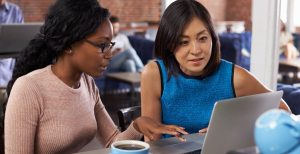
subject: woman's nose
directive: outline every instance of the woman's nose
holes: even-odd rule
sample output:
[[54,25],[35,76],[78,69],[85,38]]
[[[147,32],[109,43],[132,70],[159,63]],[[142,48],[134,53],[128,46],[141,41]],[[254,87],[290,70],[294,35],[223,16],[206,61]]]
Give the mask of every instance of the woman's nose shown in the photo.
[[111,59],[113,56],[112,51],[107,51],[109,52],[104,53],[104,58],[107,59]]
[[195,41],[192,41],[192,45],[191,52],[193,54],[199,54],[201,51],[200,44],[197,40],[193,40]]

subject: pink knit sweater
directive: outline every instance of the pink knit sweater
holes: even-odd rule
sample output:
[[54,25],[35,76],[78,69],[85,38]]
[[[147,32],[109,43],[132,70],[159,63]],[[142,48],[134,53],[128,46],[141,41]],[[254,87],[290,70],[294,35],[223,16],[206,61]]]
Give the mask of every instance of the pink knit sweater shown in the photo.
[[55,153],[71,153],[79,151],[80,149],[94,138],[96,134],[102,144],[107,148],[114,140],[131,139],[140,139],[141,134],[136,131],[132,125],[124,132],[120,133],[108,114],[100,98],[99,92],[92,78],[86,75],[82,75],[80,82],[80,87],[76,89],[71,88],[64,83],[52,73],[51,66],[46,67],[32,72],[19,78],[15,83],[13,87],[9,98],[5,116],[5,154],[12,154]]

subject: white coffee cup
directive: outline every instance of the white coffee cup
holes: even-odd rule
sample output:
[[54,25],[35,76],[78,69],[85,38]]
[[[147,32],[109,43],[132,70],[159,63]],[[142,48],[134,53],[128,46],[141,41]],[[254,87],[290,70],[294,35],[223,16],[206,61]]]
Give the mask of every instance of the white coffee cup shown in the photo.
[[148,143],[140,141],[134,140],[120,140],[122,141],[117,141],[113,143],[112,142],[111,149],[111,153],[114,154],[147,154],[149,153],[149,149],[150,147]]

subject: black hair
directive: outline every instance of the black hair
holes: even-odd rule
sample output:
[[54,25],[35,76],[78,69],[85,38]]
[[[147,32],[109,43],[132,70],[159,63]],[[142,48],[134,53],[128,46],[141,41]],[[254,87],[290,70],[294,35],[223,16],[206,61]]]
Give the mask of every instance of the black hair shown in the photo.
[[[15,68],[14,67],[12,78],[8,84],[7,89],[7,93],[9,97],[13,85],[18,78],[32,71],[42,68],[46,67],[48,65],[53,63],[58,57],[62,55],[64,51],[70,49],[71,45],[77,42],[82,40],[89,35],[95,32],[98,27],[106,20],[108,20],[109,16],[109,11],[106,9],[100,6],[97,0],[57,0],[49,9],[48,13],[45,18],[45,22],[40,29],[39,35],[38,33],[21,52],[19,56],[16,61]],[[3,144],[3,130],[0,126],[2,134],[0,137],[1,149]],[[5,112],[7,101],[6,99],[6,103],[3,104],[3,112]],[[2,117],[1,122],[3,127],[3,122],[4,117]]]
[[12,87],[17,78],[30,72],[34,70],[39,69],[45,67],[50,64],[66,50],[70,48],[72,44],[82,40],[89,35],[96,31],[97,28],[109,17],[109,13],[107,9],[101,7],[97,1],[98,0],[57,0],[55,4],[51,6],[47,15],[46,14],[45,22],[42,26],[40,30],[40,34],[36,35],[29,43],[21,53],[21,54],[17,59],[15,67],[13,71],[12,79],[10,81],[8,85],[7,90],[9,96]]
[[217,67],[220,62],[220,49],[219,40],[213,26],[210,15],[207,9],[200,3],[194,0],[178,0],[169,5],[164,13],[160,22],[158,30],[155,41],[155,56],[163,60],[166,66],[168,73],[168,79],[172,75],[176,76],[179,72],[178,62],[177,62],[173,53],[180,42],[180,35],[182,35],[185,26],[191,21],[193,17],[196,17],[202,21],[209,32],[211,36],[212,40],[212,54],[208,63],[205,67],[203,71],[203,77],[208,75],[212,73]]
[[[53,61],[63,54],[64,51],[70,49],[71,45],[77,42],[82,40],[89,35],[95,32],[98,27],[106,20],[109,18],[109,11],[106,9],[100,6],[97,0],[57,0],[50,8],[45,18],[45,21],[40,30],[39,34],[36,35],[23,50],[18,58],[17,58],[15,66],[12,77],[7,87],[7,93],[9,97],[10,92],[14,83],[19,77],[24,75],[32,71],[42,68],[46,67],[48,65],[53,63]],[[5,110],[5,104],[4,107]]]
[[112,23],[116,23],[119,22],[119,18],[116,16],[111,16],[110,19],[111,24]]

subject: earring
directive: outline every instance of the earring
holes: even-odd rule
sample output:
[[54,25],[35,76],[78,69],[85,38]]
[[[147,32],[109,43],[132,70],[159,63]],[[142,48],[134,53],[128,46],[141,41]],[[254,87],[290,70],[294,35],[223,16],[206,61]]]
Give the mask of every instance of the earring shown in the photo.
[[66,51],[69,55],[70,54],[72,53],[72,50],[70,49]]

